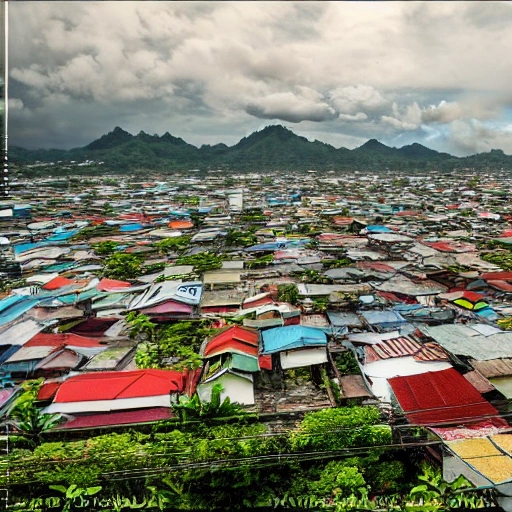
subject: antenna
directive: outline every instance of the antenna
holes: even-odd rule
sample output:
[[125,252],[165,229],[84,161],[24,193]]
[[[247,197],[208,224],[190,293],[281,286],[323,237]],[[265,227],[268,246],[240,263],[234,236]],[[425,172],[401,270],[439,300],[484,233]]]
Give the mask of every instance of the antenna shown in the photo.
[[8,0],[1,0],[2,9],[1,10],[3,30],[2,29],[3,57],[3,98],[4,103],[3,122],[3,133],[4,137],[3,144],[3,175],[0,179],[0,199],[2,196],[5,198],[9,197],[9,174],[8,151],[8,70],[9,70],[8,55]]

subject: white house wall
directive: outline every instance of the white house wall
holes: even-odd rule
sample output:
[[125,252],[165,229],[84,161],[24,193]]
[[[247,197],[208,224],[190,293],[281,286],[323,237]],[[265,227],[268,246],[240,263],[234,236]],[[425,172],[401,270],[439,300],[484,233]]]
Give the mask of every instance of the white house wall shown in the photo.
[[325,347],[316,347],[314,348],[302,349],[298,350],[282,352],[280,354],[281,366],[283,369],[287,369],[307,366],[325,363],[327,362],[327,352]]
[[254,396],[254,384],[249,380],[227,373],[216,379],[209,382],[199,384],[197,391],[201,401],[207,402],[211,401],[211,397],[212,389],[215,384],[221,384],[223,390],[221,393],[221,401],[222,401],[229,396],[231,402],[236,402],[245,405],[252,405],[255,403]]

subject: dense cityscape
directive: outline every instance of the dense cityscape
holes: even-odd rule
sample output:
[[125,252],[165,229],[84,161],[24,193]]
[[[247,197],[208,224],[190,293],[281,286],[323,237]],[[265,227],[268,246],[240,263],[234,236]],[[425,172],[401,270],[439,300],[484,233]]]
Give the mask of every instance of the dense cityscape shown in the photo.
[[[1,204],[2,298],[0,302],[2,405],[6,472],[2,478],[13,508],[75,506],[86,498],[112,508],[116,494],[126,509],[138,506],[183,509],[292,506],[328,507],[338,510],[352,507],[414,509],[427,502],[477,507],[506,506],[511,463],[509,417],[512,311],[510,177],[502,172],[348,174],[344,172],[261,175],[198,170],[142,179],[140,175],[78,176],[12,180],[12,197]],[[423,477],[432,486],[446,480],[449,490],[432,496],[420,486]],[[244,481],[232,487],[233,476]]]
[[505,57],[512,44],[512,4],[508,2],[230,2],[72,2],[3,0],[0,5],[0,137],[2,157],[0,184],[0,509],[21,512],[161,510],[180,511],[356,510],[381,512],[512,511],[512,131],[511,60]]

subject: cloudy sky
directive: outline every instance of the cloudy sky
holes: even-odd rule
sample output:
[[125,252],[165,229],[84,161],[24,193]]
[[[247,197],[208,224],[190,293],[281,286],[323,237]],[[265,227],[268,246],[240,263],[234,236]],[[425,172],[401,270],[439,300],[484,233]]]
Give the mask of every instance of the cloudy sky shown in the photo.
[[282,124],[301,135],[337,146],[357,147],[372,137],[396,147],[415,142],[460,156],[498,148],[512,155],[512,3],[504,2],[201,2],[23,2],[10,2],[10,144],[32,147],[75,147],[84,145],[119,126],[134,134],[142,130],[151,134],[170,133],[196,145],[223,142],[230,145],[254,131],[271,124]]

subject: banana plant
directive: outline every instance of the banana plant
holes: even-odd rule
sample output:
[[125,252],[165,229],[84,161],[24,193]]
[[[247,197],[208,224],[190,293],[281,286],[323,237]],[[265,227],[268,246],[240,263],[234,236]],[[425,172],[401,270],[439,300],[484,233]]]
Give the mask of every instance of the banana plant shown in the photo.
[[63,494],[64,501],[62,511],[65,512],[69,512],[73,507],[78,500],[82,501],[86,498],[93,496],[100,492],[103,486],[98,486],[83,488],[78,487],[75,483],[66,488],[61,485],[50,485],[49,488],[57,491]]

